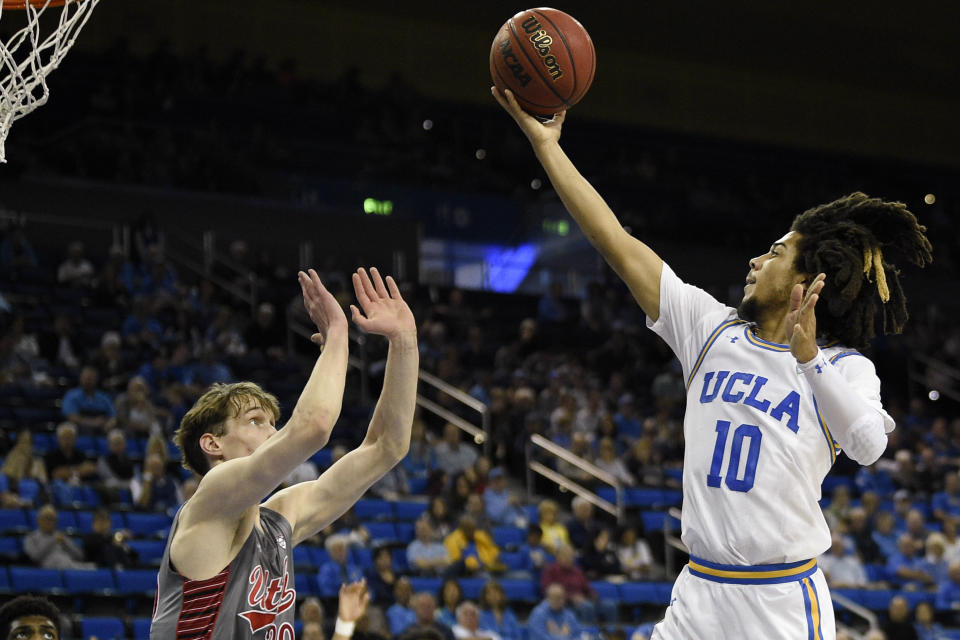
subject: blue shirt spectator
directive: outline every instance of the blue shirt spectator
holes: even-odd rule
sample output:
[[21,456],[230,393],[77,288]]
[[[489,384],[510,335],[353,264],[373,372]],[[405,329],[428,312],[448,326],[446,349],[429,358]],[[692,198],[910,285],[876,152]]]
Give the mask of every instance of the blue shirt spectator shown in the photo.
[[892,554],[888,559],[887,570],[891,583],[902,588],[922,588],[934,584],[929,572],[929,565],[924,558],[916,556],[915,548],[909,534],[902,534],[898,539],[898,551]]
[[860,467],[855,476],[855,483],[861,495],[867,491],[872,491],[881,497],[886,498],[892,495],[895,489],[891,476],[887,471],[881,469],[877,469],[875,465],[871,465],[866,467]]
[[320,595],[324,597],[336,597],[342,584],[358,581],[364,577],[362,569],[349,560],[349,542],[345,535],[334,535],[327,538],[326,547],[331,559],[321,566],[318,575],[318,579]]
[[530,640],[574,640],[580,637],[580,627],[574,612],[566,607],[566,594],[564,588],[558,584],[552,584],[547,589],[546,598],[532,610],[527,622],[527,627]]
[[502,585],[495,580],[488,580],[482,590],[479,603],[481,608],[480,619],[480,628],[491,630],[499,634],[502,640],[521,640],[523,636],[523,631],[513,611],[509,608],[506,596]]
[[960,562],[955,562],[950,565],[947,577],[939,584],[935,602],[937,611],[960,610]]
[[121,332],[125,341],[134,346],[144,343],[154,345],[163,333],[163,327],[157,319],[149,314],[148,301],[144,298],[136,298],[132,304],[132,312],[124,321]]
[[932,498],[931,503],[933,514],[937,519],[942,521],[947,517],[955,517],[960,516],[960,476],[955,472],[949,472],[944,477],[944,491],[935,493]]
[[893,514],[888,511],[882,511],[877,514],[875,528],[871,535],[871,537],[876,544],[884,558],[889,558],[897,552],[897,535],[894,530],[895,520]]
[[616,427],[617,435],[618,439],[622,440],[631,441],[641,437],[643,433],[643,422],[636,413],[633,394],[625,393],[619,399],[619,410],[614,416],[613,420]]
[[445,546],[435,538],[435,532],[429,521],[424,518],[419,518],[415,524],[415,538],[407,547],[407,562],[413,572],[423,574],[434,574],[439,573],[446,569],[450,563],[449,555]]
[[62,400],[62,413],[67,419],[80,425],[94,427],[105,427],[112,423],[115,416],[113,403],[109,396],[97,388],[98,380],[98,372],[92,367],[87,366],[82,369],[79,378],[79,386],[66,392]]
[[517,497],[508,490],[506,484],[506,479],[503,469],[498,467],[491,470],[488,475],[489,483],[483,494],[487,516],[494,526],[506,526],[525,527],[527,520],[524,512],[518,504]]
[[401,577],[396,580],[394,587],[394,598],[396,602],[386,610],[386,614],[392,638],[400,635],[408,628],[414,624],[416,620],[416,615],[410,606],[410,600],[412,596],[412,587],[408,578]]

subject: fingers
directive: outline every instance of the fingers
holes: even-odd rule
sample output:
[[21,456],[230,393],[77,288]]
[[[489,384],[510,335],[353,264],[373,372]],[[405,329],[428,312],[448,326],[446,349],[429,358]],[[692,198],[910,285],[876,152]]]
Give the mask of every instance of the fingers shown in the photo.
[[803,288],[801,284],[796,284],[791,291],[790,302],[790,313],[797,311],[801,307],[803,298]]
[[379,272],[374,266],[370,271],[371,278],[377,294],[382,298],[388,298],[390,297]]
[[376,300],[378,296],[376,289],[370,279],[370,278],[365,269],[361,267],[357,272],[366,295],[369,300]]
[[397,300],[403,300],[398,286],[395,281],[391,276],[386,276],[386,283],[391,297]]
[[365,308],[370,304],[370,299],[364,287],[360,276],[357,272],[352,275],[352,281],[357,299],[361,306]]
[[369,320],[365,317],[355,305],[350,305],[351,314],[351,318],[354,323],[363,330],[367,332],[368,328]]

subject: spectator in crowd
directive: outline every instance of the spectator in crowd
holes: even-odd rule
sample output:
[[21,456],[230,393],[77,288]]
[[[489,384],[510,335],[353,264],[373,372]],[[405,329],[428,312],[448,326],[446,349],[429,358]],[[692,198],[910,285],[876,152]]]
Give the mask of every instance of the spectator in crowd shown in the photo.
[[506,478],[503,468],[497,467],[491,470],[488,475],[489,483],[483,494],[487,517],[493,526],[510,526],[524,528],[527,522],[525,514],[520,505],[519,497],[511,492],[507,486]]
[[502,640],[500,635],[492,629],[481,627],[479,610],[476,604],[469,601],[465,601],[458,606],[456,610],[456,623],[452,628],[455,638],[466,640]]
[[616,622],[616,604],[605,601],[598,601],[597,595],[582,569],[575,564],[573,549],[568,545],[559,545],[554,562],[546,566],[541,573],[540,582],[542,591],[546,593],[550,586],[556,584],[563,586],[565,595],[572,603],[577,613],[577,617],[582,623],[592,624],[596,622],[597,616],[598,602],[601,610],[600,615],[606,622]]
[[865,569],[862,563],[856,555],[848,550],[843,537],[836,533],[832,534],[832,547],[819,558],[818,562],[831,588],[857,588],[864,587],[867,583],[867,577]]
[[552,584],[545,590],[546,598],[532,610],[527,622],[527,629],[530,640],[578,640],[581,636],[580,626],[576,615],[567,606],[567,599],[565,589],[559,584]]
[[92,481],[97,479],[97,464],[76,448],[77,428],[73,422],[63,422],[58,425],[56,432],[57,447],[47,452],[44,458],[47,477],[52,481],[59,481],[77,484],[81,481]]
[[888,618],[881,626],[882,630],[890,640],[918,640],[917,632],[913,624],[909,619],[910,610],[907,600],[902,596],[898,595],[891,599],[888,611]]
[[940,611],[960,611],[960,562],[954,562],[949,565],[947,576],[937,585],[936,608]]
[[635,399],[632,393],[625,393],[618,399],[618,412],[614,415],[613,420],[618,437],[625,442],[631,442],[643,435],[643,422],[636,411]]
[[948,570],[948,563],[945,558],[946,544],[946,539],[941,532],[931,532],[927,538],[925,548],[925,561],[928,570],[935,584],[939,584],[946,578]]
[[480,603],[481,611],[479,624],[481,628],[490,630],[498,634],[502,640],[522,640],[523,632],[515,614],[509,606],[504,590],[501,584],[495,580],[488,580],[484,585],[481,592]]
[[318,598],[311,596],[306,598],[297,608],[297,612],[301,622],[305,625],[311,623],[319,624],[324,630],[325,618],[325,613],[323,605]]
[[861,466],[858,470],[855,476],[855,483],[861,494],[870,491],[884,497],[889,497],[894,491],[894,485],[891,477],[888,471],[877,466],[876,464],[865,466]]
[[163,430],[161,424],[162,413],[150,399],[149,389],[145,379],[140,376],[132,376],[129,381],[125,392],[118,395],[115,402],[116,426],[124,430],[126,434],[145,437],[153,433],[162,433]]
[[21,595],[9,601],[0,608],[0,636],[6,640],[61,640],[61,613],[54,604],[45,598],[28,595]]
[[441,496],[435,496],[430,499],[428,511],[422,517],[428,521],[435,534],[438,538],[443,539],[453,531],[453,520],[445,498]]
[[422,517],[415,522],[415,539],[407,546],[407,561],[410,568],[421,575],[434,575],[444,572],[450,564],[450,560],[446,547],[437,538],[428,518]]
[[653,558],[649,545],[645,539],[639,536],[635,525],[628,523],[620,530],[617,547],[617,556],[622,570],[631,580],[644,580],[651,579],[653,572]]
[[881,563],[885,561],[876,542],[873,538],[866,511],[862,506],[850,508],[847,533],[853,541],[856,549],[865,564]]
[[[31,478],[37,480],[41,485],[46,483],[48,478],[45,466],[44,460],[34,454],[33,439],[30,429],[23,429],[18,434],[15,444],[6,454],[0,472],[10,480],[17,484],[22,478]],[[21,500],[19,496],[10,492],[5,492],[3,508],[17,508],[30,503]]]
[[335,598],[339,592],[341,585],[359,581],[363,578],[363,573],[360,567],[353,563],[349,556],[349,542],[346,536],[339,534],[328,536],[325,542],[325,547],[331,558],[321,566],[318,573],[318,583],[320,595],[325,598]]
[[461,431],[455,424],[447,422],[444,427],[443,440],[435,446],[435,453],[438,467],[447,473],[451,478],[472,468],[476,461],[478,454],[473,446],[461,442]]
[[437,468],[436,453],[432,444],[428,438],[425,425],[419,415],[419,406],[411,431],[411,442],[407,455],[401,463],[409,479],[415,479],[420,482],[425,482],[431,472]]
[[519,546],[518,551],[522,559],[521,565],[521,569],[531,574],[538,573],[546,566],[553,561],[553,555],[545,549],[542,543],[542,530],[539,524],[529,524],[527,529],[525,542]]
[[145,296],[140,295],[133,298],[131,306],[131,312],[124,321],[121,330],[122,337],[128,346],[141,351],[148,348],[155,348],[164,332],[162,324],[150,313],[150,300]]
[[155,453],[150,453],[145,457],[143,473],[139,477],[135,477],[131,483],[131,493],[134,504],[140,509],[150,511],[172,512],[178,506],[183,503],[183,495],[179,483],[166,471],[164,458],[160,455]]
[[539,523],[543,536],[542,541],[543,547],[552,553],[555,553],[558,546],[562,544],[567,545],[571,544],[567,528],[557,520],[559,509],[557,503],[552,500],[543,500],[538,507]]
[[479,529],[491,531],[493,525],[487,515],[486,509],[482,495],[478,493],[471,493],[467,498],[466,504],[463,512],[473,518]]
[[919,602],[916,607],[915,614],[915,621],[914,625],[917,633],[918,640],[941,640],[944,636],[944,626],[934,621],[934,607],[928,602]]
[[609,529],[601,528],[596,531],[592,539],[582,551],[580,563],[587,577],[593,580],[598,580],[613,576],[620,576],[622,572]]
[[273,360],[281,360],[285,355],[284,345],[286,338],[284,329],[277,320],[274,306],[268,302],[263,302],[258,307],[254,320],[245,332],[244,340],[250,353],[257,354]]
[[59,266],[57,272],[57,281],[62,284],[79,287],[91,287],[95,271],[94,266],[85,256],[85,249],[82,242],[74,241],[68,245],[66,258]]
[[582,433],[590,437],[597,432],[601,420],[607,412],[603,404],[603,396],[598,389],[591,389],[588,393],[586,403],[577,410],[573,424],[574,433]]
[[393,557],[390,547],[382,546],[375,549],[373,555],[373,566],[366,571],[366,583],[374,604],[378,606],[387,606],[393,602],[393,592],[398,576],[393,566]]
[[129,568],[136,565],[139,556],[126,542],[130,537],[130,531],[123,529],[112,531],[112,525],[109,511],[100,507],[94,512],[92,524],[93,531],[83,536],[83,555],[85,560],[98,567],[118,569]]
[[457,622],[456,609],[464,600],[462,589],[457,578],[449,577],[444,580],[439,591],[439,598],[441,606],[435,614],[435,618],[444,625],[452,628]]
[[913,508],[908,511],[906,519],[906,534],[910,537],[913,544],[918,553],[922,553],[924,549],[927,537],[930,534],[926,526],[924,515],[919,509]]
[[120,334],[115,331],[106,331],[101,338],[100,346],[92,361],[91,365],[96,369],[102,387],[112,393],[118,391],[122,386],[125,380],[128,367],[121,351],[121,341]]
[[52,330],[42,333],[39,339],[39,355],[49,363],[65,367],[72,371],[77,369],[80,365],[79,356],[83,354],[68,316],[60,312],[54,318]]
[[888,559],[898,551],[898,536],[895,531],[895,519],[894,514],[886,510],[878,512],[875,522],[875,530],[870,535],[880,551],[883,558]]
[[369,489],[374,496],[389,501],[395,501],[410,494],[410,489],[406,471],[402,465],[396,465],[391,469]]
[[948,565],[954,561],[960,560],[960,535],[958,535],[958,520],[948,519],[942,523],[942,533],[944,537],[945,548],[944,559]]
[[314,622],[304,623],[301,635],[299,640],[326,640],[326,638],[322,625]]
[[455,476],[450,490],[447,494],[447,503],[452,513],[462,513],[466,507],[467,500],[474,492],[472,482],[474,475],[472,468]]
[[83,550],[62,532],[57,530],[58,516],[57,512],[52,505],[45,505],[38,510],[37,517],[38,528],[25,536],[23,544],[24,552],[34,563],[43,568],[58,569],[84,569],[93,568],[92,564],[83,562]]
[[394,588],[394,603],[387,609],[386,614],[391,635],[395,637],[400,635],[415,623],[416,619],[416,615],[410,605],[411,598],[413,593],[411,584],[408,578],[404,577],[397,578]]
[[288,487],[300,483],[315,480],[319,477],[320,471],[317,466],[311,459],[307,459],[294,469],[284,480],[282,485]]
[[960,475],[956,472],[949,472],[944,477],[944,490],[933,495],[931,503],[934,517],[941,522],[949,518],[955,519],[960,517]]
[[[573,464],[563,459],[557,459],[557,471],[563,475],[579,483],[588,485],[595,482],[596,478],[582,467]],[[570,452],[588,462],[592,460],[594,456],[591,446],[591,439],[587,434],[580,432],[574,432],[571,437]]]
[[472,575],[489,571],[495,572],[503,570],[503,566],[499,561],[499,549],[488,532],[477,528],[476,524],[472,517],[465,515],[460,518],[457,529],[453,530],[444,540],[444,544],[451,562],[451,570],[459,574]]
[[824,516],[831,531],[836,531],[839,525],[846,522],[851,508],[851,500],[849,488],[844,484],[836,486],[832,494],[829,506],[824,511]]
[[887,571],[893,583],[901,588],[912,590],[923,588],[933,585],[933,579],[923,558],[917,555],[916,549],[910,536],[904,532],[898,539],[898,550],[888,558]]
[[113,426],[115,422],[115,412],[113,404],[109,396],[98,388],[98,375],[96,369],[90,366],[84,366],[79,375],[79,386],[66,392],[62,400],[62,413],[66,419],[78,425],[99,429],[105,431]]
[[566,526],[571,545],[578,551],[583,551],[594,537],[598,526],[593,521],[594,511],[593,504],[581,496],[575,496],[571,502],[572,518],[566,522]]
[[454,640],[452,630],[435,619],[436,603],[433,595],[427,592],[421,592],[414,595],[412,599],[412,607],[416,617],[414,623],[400,636],[401,640],[425,640],[429,638],[437,640]]

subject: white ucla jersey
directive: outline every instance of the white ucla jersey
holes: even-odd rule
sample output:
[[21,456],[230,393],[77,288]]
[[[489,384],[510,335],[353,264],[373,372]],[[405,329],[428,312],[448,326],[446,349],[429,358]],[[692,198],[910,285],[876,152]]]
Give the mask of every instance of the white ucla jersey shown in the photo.
[[[818,557],[831,546],[830,532],[818,504],[822,482],[840,450],[819,414],[813,394],[788,346],[767,342],[754,335],[749,324],[738,318],[736,310],[721,303],[699,288],[684,283],[664,263],[661,277],[659,319],[647,325],[667,342],[681,362],[688,389],[684,426],[685,446],[683,480],[682,539],[692,555],[718,564],[749,565],[788,563]],[[858,393],[881,412],[879,379],[871,362],[855,351],[828,345],[820,349]],[[893,421],[884,413],[889,432]]]

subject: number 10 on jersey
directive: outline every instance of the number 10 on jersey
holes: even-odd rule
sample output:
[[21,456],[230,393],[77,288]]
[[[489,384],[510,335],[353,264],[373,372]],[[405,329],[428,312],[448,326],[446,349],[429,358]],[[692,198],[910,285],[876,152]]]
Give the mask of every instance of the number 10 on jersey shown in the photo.
[[[756,425],[742,424],[736,428],[733,434],[730,450],[729,460],[725,477],[720,475],[726,450],[726,446],[731,425],[730,421],[718,420],[716,427],[717,437],[713,454],[710,470],[707,476],[707,487],[719,488],[723,480],[731,491],[748,492],[754,485],[757,464],[762,437],[761,429]],[[741,457],[746,440],[749,444],[743,478],[739,477]]]

